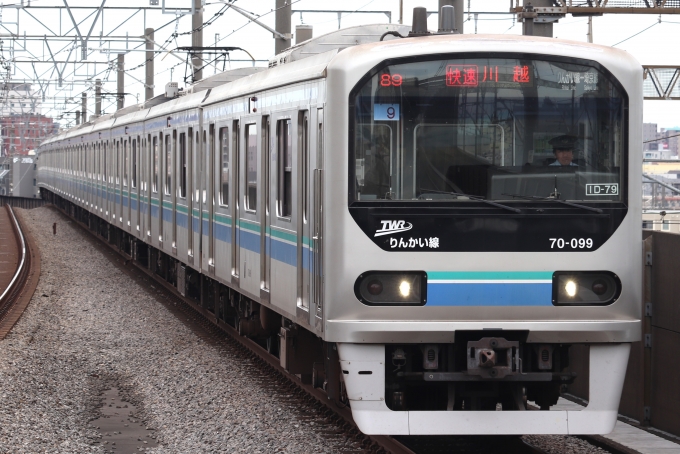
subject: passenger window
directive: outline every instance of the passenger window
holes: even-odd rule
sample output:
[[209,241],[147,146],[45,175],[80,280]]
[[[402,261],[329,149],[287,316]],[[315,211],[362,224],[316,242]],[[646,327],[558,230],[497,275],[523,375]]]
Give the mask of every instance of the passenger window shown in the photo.
[[180,154],[179,159],[180,157],[179,169],[180,173],[179,178],[179,195],[182,199],[186,197],[186,158],[187,154],[186,145],[186,133],[180,133],[179,140]]
[[309,140],[308,121],[307,112],[300,113],[300,123],[299,135],[300,142],[299,145],[300,152],[297,158],[302,160],[300,168],[302,172],[301,179],[302,177],[302,208],[303,222],[307,223],[308,216],[307,212],[308,208],[308,192],[309,172],[308,168],[309,156]]
[[220,178],[220,204],[224,206],[228,206],[229,194],[229,151],[228,128],[226,127],[220,129],[219,133],[220,147],[220,167],[221,171]]
[[172,181],[172,163],[171,136],[166,134],[165,139],[165,158],[166,178],[165,187],[164,191],[166,195],[171,195]]
[[[207,184],[209,168],[208,163],[208,145],[206,133],[204,130],[203,132],[202,138],[203,140],[201,145],[200,140],[200,136],[198,132],[196,134],[196,151],[201,157],[202,164],[201,165],[201,175],[202,201],[205,204],[207,200]],[[199,150],[204,150],[204,154],[203,152],[202,156]]]
[[107,153],[108,149],[106,141],[103,145],[103,178],[102,176],[103,181],[108,182],[107,177],[108,179],[107,166]]
[[152,141],[153,151],[153,170],[154,168],[152,187],[154,194],[158,191],[158,152],[158,144],[157,137],[153,137],[153,143]]
[[137,142],[136,140],[132,140],[132,169],[131,176],[132,180],[131,183],[133,188],[137,188]]
[[115,184],[120,184],[120,177],[121,173],[120,164],[120,141],[116,141],[116,170],[115,172],[116,174],[115,178],[116,178]]
[[292,150],[291,119],[277,121],[277,152],[278,180],[277,205],[278,215],[281,217],[290,217],[292,213]]
[[250,124],[246,126],[246,209],[250,211],[256,211],[257,203],[257,129],[255,124]]
[[126,139],[124,142],[123,140],[123,151],[124,155],[123,164],[124,165],[123,172],[123,185],[127,187],[128,181],[128,177],[129,159],[127,143]]

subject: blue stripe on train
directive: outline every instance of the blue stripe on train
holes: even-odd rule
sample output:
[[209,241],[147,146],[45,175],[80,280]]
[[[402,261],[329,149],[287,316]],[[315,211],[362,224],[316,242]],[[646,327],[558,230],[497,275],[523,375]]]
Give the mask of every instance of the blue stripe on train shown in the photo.
[[427,283],[427,306],[552,306],[552,283],[494,283],[489,281],[477,283]]

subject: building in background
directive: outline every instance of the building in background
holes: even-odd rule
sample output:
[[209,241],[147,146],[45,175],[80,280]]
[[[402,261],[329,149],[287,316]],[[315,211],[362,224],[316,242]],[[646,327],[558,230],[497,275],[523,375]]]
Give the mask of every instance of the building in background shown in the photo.
[[0,117],[5,117],[14,115],[35,114],[42,114],[41,108],[42,100],[40,92],[32,89],[32,84],[16,83],[9,82],[0,86],[0,95],[2,102],[0,105]]
[[15,115],[0,117],[0,156],[15,156],[28,155],[34,150],[48,137],[57,132],[58,125],[54,123],[52,118],[37,114],[22,114],[20,115]]
[[36,149],[44,139],[57,132],[57,127],[51,118],[41,115],[41,95],[28,84],[9,83],[0,87],[0,156],[9,156],[28,155],[30,151]]
[[649,123],[643,123],[643,155],[644,159],[679,159],[680,153],[680,127],[672,128],[662,128],[659,130],[657,124]]
[[37,173],[36,156],[16,156],[11,157],[0,158],[0,196],[9,197],[32,198],[39,198],[39,191],[36,180]]

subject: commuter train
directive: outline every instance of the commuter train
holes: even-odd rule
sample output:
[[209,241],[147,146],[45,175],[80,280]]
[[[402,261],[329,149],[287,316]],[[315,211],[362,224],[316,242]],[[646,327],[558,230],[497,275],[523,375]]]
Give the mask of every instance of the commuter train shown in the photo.
[[[199,82],[178,97],[171,92],[70,129],[44,142],[39,149],[39,184],[43,197],[63,208],[172,285],[215,323],[230,325],[267,347],[290,373],[327,391],[329,398],[349,404],[358,427],[366,434],[593,434],[611,432],[615,423],[631,344],[641,337],[641,181],[642,67],[626,52],[598,45],[542,37],[416,33],[401,25],[371,25],[342,30],[301,43],[272,59],[268,68],[228,71]],[[589,405],[582,410],[524,411],[531,405],[549,410],[576,377],[568,362],[574,345],[589,346]],[[568,166],[556,161],[557,143],[567,141]]]

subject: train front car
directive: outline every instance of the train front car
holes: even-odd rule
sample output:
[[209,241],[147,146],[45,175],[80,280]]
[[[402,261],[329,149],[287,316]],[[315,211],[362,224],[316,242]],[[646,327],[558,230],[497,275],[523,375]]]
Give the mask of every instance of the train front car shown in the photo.
[[[642,111],[642,68],[628,53],[605,47],[536,37],[450,35],[400,39],[361,46],[341,52],[328,67],[328,133],[325,252],[326,340],[337,343],[345,387],[355,421],[365,434],[597,434],[610,432],[615,424],[631,343],[640,339],[641,261],[640,154]],[[525,411],[527,400],[544,410],[554,406],[562,390],[575,379],[568,367],[570,347],[579,344],[589,346],[589,405],[581,411]]]

